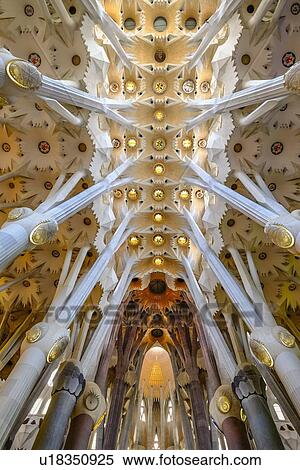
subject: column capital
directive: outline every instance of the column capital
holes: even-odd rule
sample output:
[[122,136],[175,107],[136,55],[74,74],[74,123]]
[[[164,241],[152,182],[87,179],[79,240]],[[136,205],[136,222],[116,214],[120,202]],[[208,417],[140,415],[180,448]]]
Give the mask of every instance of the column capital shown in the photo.
[[257,328],[251,333],[250,346],[252,352],[259,362],[272,369],[279,355],[287,351],[293,351],[298,358],[300,358],[300,352],[294,336],[286,329],[280,326],[273,327],[265,327]]
[[287,90],[293,93],[295,93],[299,94],[300,92],[300,62],[298,62],[293,66],[285,73],[284,78],[284,85]]
[[251,364],[245,363],[239,367],[233,381],[232,385],[232,389],[240,401],[243,407],[243,400],[248,398],[252,395],[258,395],[266,399],[266,392],[265,394],[266,387],[265,383],[256,367]]
[[69,342],[69,332],[66,328],[55,323],[52,324],[44,322],[40,322],[33,326],[31,329],[27,331],[26,336],[21,346],[21,354],[27,350],[33,348],[39,349],[45,356],[45,360],[49,363],[53,362],[61,356],[65,350]]
[[81,365],[79,361],[69,360],[62,363],[59,368],[58,372],[56,375],[53,383],[52,396],[62,391],[67,391],[69,394],[74,396],[76,400],[77,400],[84,390],[85,384],[85,380],[82,371]]
[[107,408],[105,399],[100,389],[96,383],[92,382],[86,382],[84,390],[82,394],[79,398],[73,413],[72,419],[80,415],[86,415],[90,416],[93,421],[94,425],[101,420],[105,413]]
[[220,430],[222,430],[223,422],[228,418],[235,418],[242,421],[241,414],[241,408],[240,403],[229,384],[224,384],[219,387],[216,391],[210,403],[209,410],[210,413],[217,425]]

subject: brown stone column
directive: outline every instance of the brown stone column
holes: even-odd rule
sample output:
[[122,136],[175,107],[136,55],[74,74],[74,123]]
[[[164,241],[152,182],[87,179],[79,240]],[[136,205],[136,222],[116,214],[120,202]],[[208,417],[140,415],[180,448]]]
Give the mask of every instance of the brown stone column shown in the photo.
[[231,450],[243,450],[250,449],[250,446],[245,426],[241,419],[241,409],[239,401],[233,392],[231,386],[228,384],[219,387],[216,391],[213,398],[210,403],[210,412],[219,429],[223,432],[227,442],[228,448]]
[[140,345],[145,333],[141,327],[141,320],[138,314],[136,310],[133,323],[127,320],[127,324],[125,328],[120,328],[119,330],[117,342],[117,348],[118,358],[116,368],[116,374],[112,390],[111,399],[108,416],[105,426],[103,449],[108,450],[112,450],[117,448],[118,435],[119,435],[124,399],[126,389],[125,376],[129,366],[130,362],[134,357]]
[[197,340],[197,334],[194,323],[188,324],[188,320],[185,315],[184,322],[180,316],[180,312],[178,313],[179,318],[174,329],[170,329],[169,333],[173,341],[175,347],[190,379],[189,386],[189,391],[191,403],[193,424],[194,424],[195,444],[196,449],[211,450],[211,445],[210,432],[208,424],[208,413],[205,404],[199,376],[200,372],[197,362],[197,352],[199,348],[199,344]]
[[106,408],[106,402],[98,386],[92,382],[87,382],[85,388],[84,392],[79,399],[74,410],[66,442],[64,448],[69,450],[76,449],[86,450],[88,446],[91,434],[96,423],[99,419],[103,418]]

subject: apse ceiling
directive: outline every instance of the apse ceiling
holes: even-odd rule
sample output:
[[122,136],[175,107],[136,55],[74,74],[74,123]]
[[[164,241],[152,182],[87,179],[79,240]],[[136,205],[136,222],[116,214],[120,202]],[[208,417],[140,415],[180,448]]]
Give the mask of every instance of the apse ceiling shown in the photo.
[[[104,98],[129,101],[132,107],[122,113],[132,124],[126,128],[102,115],[71,106],[67,107],[78,119],[77,124],[65,121],[50,104],[35,95],[1,100],[0,123],[0,226],[4,223],[10,210],[17,207],[36,208],[51,192],[58,178],[78,180],[70,195],[78,193],[98,181],[128,158],[136,160],[125,175],[133,177],[133,183],[101,196],[91,207],[80,212],[61,225],[56,237],[52,242],[18,256],[0,277],[0,310],[10,318],[3,333],[6,338],[29,317],[40,320],[53,299],[66,255],[71,251],[73,261],[80,248],[87,247],[87,254],[80,273],[88,270],[129,210],[135,210],[131,234],[115,255],[88,301],[102,309],[108,304],[110,294],[129,260],[134,260],[130,292],[143,308],[171,309],[186,289],[182,256],[187,256],[204,292],[212,302],[216,298],[220,305],[228,300],[192,240],[182,210],[188,208],[201,228],[206,232],[206,238],[228,268],[238,276],[228,247],[235,246],[245,257],[245,249],[252,251],[266,299],[274,303],[274,312],[283,323],[294,321],[299,326],[299,285],[300,261],[298,257],[271,244],[261,227],[236,210],[228,209],[220,198],[185,182],[191,159],[232,189],[252,198],[236,176],[240,169],[250,176],[259,173],[276,199],[290,211],[299,208],[299,118],[297,98],[290,99],[258,123],[242,127],[240,119],[254,108],[250,108],[224,113],[187,131],[187,122],[198,114],[190,105],[192,100],[224,96],[244,87],[249,81],[272,78],[285,73],[300,57],[300,3],[288,0],[281,11],[279,22],[272,21],[273,10],[269,11],[260,25],[250,32],[248,25],[256,10],[258,1],[246,1],[217,34],[199,60],[195,62],[198,45],[192,38],[218,6],[218,1],[174,0],[103,1],[103,6],[127,37],[120,44],[125,55],[118,54],[100,27],[85,10],[84,2],[64,0],[62,10],[57,1],[31,0],[22,1],[0,0],[1,45],[15,56],[31,61],[41,73]],[[162,293],[151,291],[150,283],[161,279],[167,283]]]

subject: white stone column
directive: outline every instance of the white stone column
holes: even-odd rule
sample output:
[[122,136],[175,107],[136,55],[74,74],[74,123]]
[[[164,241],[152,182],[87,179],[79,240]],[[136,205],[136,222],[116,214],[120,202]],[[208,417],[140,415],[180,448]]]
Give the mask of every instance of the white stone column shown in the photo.
[[[251,337],[250,347],[253,353],[259,361],[271,368],[274,368],[287,392],[298,412],[300,411],[300,353],[293,335],[283,328],[279,326],[270,326],[269,311],[265,317],[264,317],[260,318],[251,302],[241,286],[234,277],[229,273],[216,254],[210,247],[189,211],[185,209],[185,214],[193,232],[195,242],[206,261],[218,279],[231,300],[252,332]],[[268,320],[268,327],[263,324],[264,318]]]
[[300,253],[300,222],[299,211],[294,211],[290,214],[283,206],[280,214],[280,205],[276,200],[272,205],[272,199],[266,195],[262,200],[263,192],[257,192],[258,199],[262,201],[266,207],[249,199],[221,183],[201,168],[194,162],[190,160],[189,167],[197,174],[197,178],[185,177],[184,180],[189,183],[200,187],[219,196],[226,201],[229,205],[245,214],[245,215],[264,227],[264,231],[270,238],[272,242],[281,248],[287,249],[293,253]]
[[21,349],[21,355],[19,360],[5,383],[0,389],[0,447],[4,445],[11,428],[21,409],[29,396],[45,365],[59,358],[66,348],[69,340],[69,333],[68,328],[80,310],[84,303],[99,280],[110,260],[128,235],[127,228],[135,212],[130,211],[120,225],[111,240],[97,260],[90,269],[79,281],[62,307],[58,306],[54,309],[50,308],[46,316],[46,322],[35,325],[29,331]]
[[[63,80],[56,80],[41,74],[34,65],[27,61],[13,56],[7,49],[0,48],[0,87],[1,91],[4,95],[12,98],[26,94],[30,96],[36,96],[56,101],[80,107],[95,112],[100,113],[126,127],[132,127],[132,123],[127,119],[112,109],[118,107],[123,109],[127,109],[131,107],[131,102],[121,102],[112,100],[108,98],[103,99],[76,88]],[[54,106],[61,115],[76,124],[76,117],[72,116],[68,110],[59,109],[59,104],[50,101],[50,105]],[[77,123],[81,125],[81,119]]]
[[51,209],[40,212],[38,207],[35,211],[27,208],[16,208],[11,211],[8,216],[8,220],[2,227],[0,231],[0,273],[24,250],[30,251],[36,246],[48,243],[58,230],[58,225],[90,204],[104,193],[122,185],[126,184],[133,179],[127,178],[120,179],[119,176],[123,173],[133,164],[133,160],[127,160],[117,168],[100,182],[79,193],[68,200],[62,202]]
[[214,98],[206,100],[192,100],[187,103],[188,110],[202,110],[203,113],[187,122],[187,130],[191,130],[202,122],[214,118],[217,114],[231,111],[239,108],[253,105],[267,101],[281,99],[286,97],[293,93],[300,94],[300,61],[293,65],[286,74],[280,76],[273,79],[256,81],[254,86],[247,87],[230,95],[219,98]]
[[[186,256],[182,255],[182,262],[186,272],[185,279],[197,309],[196,314],[200,316],[205,330],[210,338],[215,351],[222,357],[222,365],[223,371],[225,371],[228,378],[232,379],[234,377],[237,364],[218,326],[210,312],[206,301],[201,290],[191,266],[190,262]],[[219,359],[216,358],[218,363],[219,366]]]

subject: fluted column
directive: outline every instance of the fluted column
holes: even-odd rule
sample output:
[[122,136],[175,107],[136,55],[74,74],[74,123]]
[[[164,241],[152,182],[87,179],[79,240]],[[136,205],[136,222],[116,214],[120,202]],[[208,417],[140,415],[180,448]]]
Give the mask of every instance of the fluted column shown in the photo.
[[241,418],[241,407],[237,398],[234,394],[230,385],[221,385],[216,391],[210,403],[210,412],[219,429],[224,433],[229,450],[243,450],[250,449],[250,446],[245,426]]
[[204,121],[214,118],[217,114],[248,106],[254,105],[262,102],[272,100],[280,102],[280,100],[288,96],[292,93],[300,94],[300,61],[293,65],[286,74],[280,76],[273,79],[256,81],[254,85],[221,98],[216,98],[205,100],[194,100],[188,104],[189,109],[200,109],[204,112],[187,122],[187,129],[190,130]]
[[[280,204],[274,201],[273,207],[270,206],[271,202],[267,195],[263,205],[268,205],[268,208],[251,200],[228,187],[218,181],[201,168],[194,162],[190,161],[189,166],[196,174],[198,178],[185,177],[185,181],[198,186],[221,197],[227,203],[232,207],[238,210],[256,222],[264,227],[264,231],[269,237],[272,242],[281,248],[286,249],[295,254],[300,252],[300,220],[296,211],[289,213],[283,206],[280,213]],[[261,197],[260,192],[257,197]]]
[[103,420],[106,409],[106,402],[98,386],[93,382],[87,382],[83,393],[79,398],[73,412],[72,418],[67,438],[64,449],[69,450],[79,449],[82,450],[88,449],[88,446],[91,434],[95,426],[99,420]]
[[249,422],[250,427],[257,449],[261,450],[282,449],[284,448],[275,424],[272,418],[267,402],[265,392],[265,384],[257,369],[252,365],[248,365],[246,364],[239,369],[233,381],[232,387],[240,402]]
[[61,365],[56,377],[54,381],[51,401],[33,446],[33,450],[44,450],[42,449],[58,450],[62,447],[70,418],[78,398],[84,390],[85,380],[81,371],[80,363],[77,361],[67,361]]

